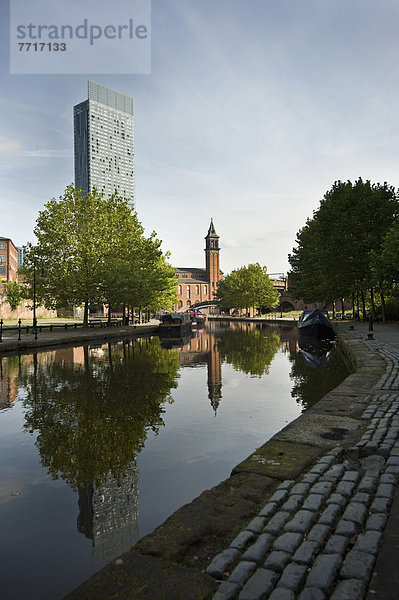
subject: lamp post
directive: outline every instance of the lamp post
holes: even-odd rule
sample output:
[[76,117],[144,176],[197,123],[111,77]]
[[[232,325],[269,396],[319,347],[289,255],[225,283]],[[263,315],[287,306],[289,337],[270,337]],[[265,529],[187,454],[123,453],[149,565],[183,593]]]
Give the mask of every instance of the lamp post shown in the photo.
[[[36,257],[34,257],[33,262],[33,329],[35,336],[35,340],[37,340],[37,328],[36,307]],[[41,270],[40,277],[44,277],[45,275],[44,276],[43,261],[41,264]]]

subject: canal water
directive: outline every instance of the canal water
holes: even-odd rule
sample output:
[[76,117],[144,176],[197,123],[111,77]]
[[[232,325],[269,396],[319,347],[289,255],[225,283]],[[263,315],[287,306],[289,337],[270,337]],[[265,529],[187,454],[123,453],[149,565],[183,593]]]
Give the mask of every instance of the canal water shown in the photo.
[[37,599],[60,599],[90,575],[164,521],[173,511],[229,476],[232,468],[346,377],[348,372],[340,354],[332,341],[319,345],[298,340],[296,327],[218,322],[183,339],[145,338],[127,342],[82,345],[0,358],[0,552],[2,600]]

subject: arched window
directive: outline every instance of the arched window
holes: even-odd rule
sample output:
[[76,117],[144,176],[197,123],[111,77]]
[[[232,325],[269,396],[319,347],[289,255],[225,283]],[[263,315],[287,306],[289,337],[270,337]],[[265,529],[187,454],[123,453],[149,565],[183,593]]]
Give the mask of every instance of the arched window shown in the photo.
[[196,285],[196,295],[199,295],[199,285]]
[[189,300],[190,296],[190,285],[187,285],[187,297]]
[[207,292],[207,285],[204,285],[204,293],[206,296]]
[[181,295],[182,293],[182,286],[180,285],[178,285],[178,295]]

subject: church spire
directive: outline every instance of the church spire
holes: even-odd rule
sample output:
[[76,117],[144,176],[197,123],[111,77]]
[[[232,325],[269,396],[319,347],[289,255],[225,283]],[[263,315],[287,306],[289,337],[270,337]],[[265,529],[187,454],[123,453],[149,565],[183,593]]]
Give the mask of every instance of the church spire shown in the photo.
[[211,220],[207,235],[206,237],[210,236],[214,236],[218,237],[220,236],[217,236],[215,228],[213,222],[213,218],[211,218]]

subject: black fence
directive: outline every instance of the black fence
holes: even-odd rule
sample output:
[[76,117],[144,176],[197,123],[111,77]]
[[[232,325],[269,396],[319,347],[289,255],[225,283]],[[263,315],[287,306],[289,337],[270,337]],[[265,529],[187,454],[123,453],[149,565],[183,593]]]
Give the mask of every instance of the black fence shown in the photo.
[[123,318],[110,318],[112,320],[97,317],[89,319],[87,327],[83,323],[64,323],[60,324],[56,323],[51,324],[23,325],[20,318],[17,326],[4,326],[2,318],[0,321],[0,344],[3,340],[3,334],[7,332],[16,331],[18,332],[18,341],[21,341],[21,334],[24,333],[28,334],[30,333],[35,335],[35,339],[37,339],[37,334],[47,330],[51,332],[56,329],[64,329],[64,330],[81,328],[110,327],[123,326]]

